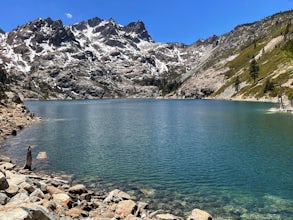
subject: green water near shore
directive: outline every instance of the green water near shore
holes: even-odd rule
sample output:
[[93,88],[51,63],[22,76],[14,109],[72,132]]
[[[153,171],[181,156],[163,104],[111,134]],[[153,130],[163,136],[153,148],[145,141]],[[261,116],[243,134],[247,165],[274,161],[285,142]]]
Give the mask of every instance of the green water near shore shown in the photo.
[[26,103],[30,109],[43,118],[43,122],[26,129],[17,136],[6,141],[5,146],[0,152],[18,159],[18,163],[23,164],[26,145],[32,145],[34,156],[40,151],[46,151],[49,157],[48,163],[35,165],[37,170],[61,171],[74,175],[76,179],[98,189],[107,189],[120,188],[135,196],[137,200],[147,201],[155,209],[167,209],[176,214],[186,214],[194,208],[200,208],[210,212],[213,216],[228,219],[290,219],[293,215],[293,171],[292,167],[293,145],[293,117],[289,114],[270,114],[266,111],[275,105],[268,103],[251,103],[204,100],[101,100],[97,101],[80,101],[30,102]]

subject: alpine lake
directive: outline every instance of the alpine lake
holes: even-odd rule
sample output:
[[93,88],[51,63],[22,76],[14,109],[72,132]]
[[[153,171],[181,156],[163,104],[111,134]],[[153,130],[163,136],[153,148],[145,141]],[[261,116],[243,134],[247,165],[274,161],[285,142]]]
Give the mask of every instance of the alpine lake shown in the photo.
[[216,219],[293,219],[293,115],[284,113],[269,113],[268,110],[277,104],[267,103],[239,102],[207,100],[167,100],[145,99],[120,99],[115,100],[53,101],[34,101],[25,103],[31,111],[42,118],[42,122],[22,130],[17,136],[9,138],[0,149],[0,153],[15,158],[18,165],[23,165],[28,145],[32,146],[33,158],[41,151],[47,152],[48,162],[33,160],[34,169],[38,171],[62,173],[73,175],[74,180],[96,189],[109,191],[118,188],[132,195],[135,200],[148,202],[151,208],[169,210],[173,214],[184,216],[188,215],[192,209],[197,208],[207,211]]

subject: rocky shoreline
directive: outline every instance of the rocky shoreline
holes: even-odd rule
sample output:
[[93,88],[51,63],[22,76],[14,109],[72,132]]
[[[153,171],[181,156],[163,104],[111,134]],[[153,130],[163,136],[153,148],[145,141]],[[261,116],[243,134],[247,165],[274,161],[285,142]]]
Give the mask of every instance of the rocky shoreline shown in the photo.
[[36,117],[35,117],[34,113],[31,113],[21,100],[15,93],[11,92],[6,92],[7,99],[4,101],[0,101],[0,143],[5,140],[7,136],[12,135],[17,135],[18,131],[35,123],[40,121],[40,118]]
[[87,188],[82,184],[71,185],[72,181],[70,177],[66,176],[48,175],[41,173],[37,173],[24,169],[13,164],[10,158],[4,156],[0,156],[0,219],[16,219],[20,220],[31,219],[45,220],[64,219],[82,219],[105,220],[123,219],[132,220],[146,220],[150,219],[159,220],[180,220],[184,219],[193,220],[212,220],[211,215],[204,211],[195,208],[187,218],[176,216],[163,210],[150,210],[147,203],[132,200],[130,195],[120,190],[115,189],[109,193],[95,191]]
[[[38,173],[16,166],[9,157],[0,155],[0,219],[6,220],[25,220],[29,219],[33,220],[82,219],[105,220],[115,219],[140,220],[147,220],[151,219],[158,220],[179,220],[183,219],[196,220],[212,220],[211,215],[206,212],[199,209],[194,209],[189,216],[184,217],[176,216],[163,210],[150,210],[147,203],[133,200],[130,195],[118,189],[115,189],[109,193],[88,189],[84,184],[71,185],[72,181],[70,177],[62,175]],[[10,135],[17,135],[18,131],[24,128],[40,121],[40,118],[34,116],[26,107],[18,96],[13,93],[7,93],[8,100],[0,103],[0,144]]]

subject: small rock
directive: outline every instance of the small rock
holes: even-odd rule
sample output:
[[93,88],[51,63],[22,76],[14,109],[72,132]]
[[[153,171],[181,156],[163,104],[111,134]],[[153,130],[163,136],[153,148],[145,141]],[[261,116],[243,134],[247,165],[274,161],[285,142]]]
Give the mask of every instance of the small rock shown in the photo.
[[11,197],[15,196],[18,192],[19,191],[19,187],[17,185],[11,184],[9,186],[5,191],[8,196]]
[[37,189],[33,192],[32,192],[30,196],[33,197],[35,196],[36,197],[43,199],[44,197],[44,193],[39,189]]
[[53,211],[56,210],[57,205],[56,204],[54,201],[46,199],[45,198],[42,202],[43,206],[48,209]]
[[60,194],[55,194],[51,195],[53,196],[53,201],[60,205],[64,207],[68,207],[72,202],[69,196],[65,193],[58,193]]
[[129,200],[131,199],[130,195],[120,190],[116,189],[112,191],[111,191],[108,196],[104,199],[104,203],[108,203],[113,202],[117,203],[123,200]]
[[82,184],[77,184],[77,185],[70,187],[69,190],[70,193],[81,194],[87,192],[87,191],[86,187]]
[[0,193],[0,203],[1,205],[5,205],[7,203],[8,199],[7,195],[3,193]]
[[157,217],[156,218],[163,220],[177,220],[182,219],[182,218],[175,216],[171,214],[159,214],[155,216]]
[[5,176],[1,171],[0,173],[0,190],[5,190],[10,187],[9,186],[9,185]]
[[6,162],[11,163],[12,161],[10,158],[3,155],[0,155],[0,161],[2,162]]
[[39,152],[36,158],[38,160],[48,160],[48,157],[46,152]]
[[61,191],[63,190],[57,188],[53,186],[47,186],[47,188],[46,186],[47,190],[51,195],[60,193],[64,193],[64,191]]
[[41,189],[44,193],[47,193],[48,191],[48,187],[46,183],[42,181],[37,181],[36,184],[37,187]]
[[1,171],[2,169],[7,170],[13,170],[16,165],[11,163],[5,163],[0,166]]
[[20,207],[25,210],[29,213],[29,218],[24,219],[27,220],[25,219],[39,220],[52,220],[56,219],[52,217],[49,215],[49,212],[45,207],[38,205],[30,203],[29,203],[21,205],[23,206]]
[[24,189],[25,190],[29,193],[33,193],[31,192],[35,191],[35,188],[30,184],[26,182],[22,182],[24,183],[20,184],[20,188]]
[[18,193],[9,200],[9,203],[16,202],[16,203],[21,202],[29,202],[29,200],[30,200],[28,195],[25,193]]
[[29,219],[29,213],[24,210],[25,209],[19,208],[13,208],[15,209],[10,209],[6,211],[1,211],[0,214],[0,219],[11,220],[17,219],[18,220],[22,220]]
[[191,214],[188,218],[188,220],[212,220],[212,216],[208,213],[202,210],[198,209],[194,209]]
[[125,218],[127,216],[131,214],[135,214],[137,209],[137,206],[135,202],[131,200],[123,200],[125,201],[120,201],[117,206],[116,209],[116,214],[118,214],[121,218]]
[[84,211],[81,209],[76,207],[74,208],[73,208],[67,211],[66,214],[67,215],[71,217],[79,217]]
[[136,217],[133,215],[129,215],[124,219],[127,220],[141,220],[141,218]]

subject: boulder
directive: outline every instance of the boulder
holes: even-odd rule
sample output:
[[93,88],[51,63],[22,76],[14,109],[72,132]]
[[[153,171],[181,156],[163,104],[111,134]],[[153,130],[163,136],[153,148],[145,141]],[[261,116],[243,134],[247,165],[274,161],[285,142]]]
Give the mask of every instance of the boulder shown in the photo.
[[68,216],[75,218],[80,216],[84,211],[81,209],[76,207],[74,208],[73,208],[67,211],[66,214]]
[[2,169],[6,170],[10,170],[15,169],[13,168],[17,165],[11,163],[5,162],[7,163],[3,163],[0,167],[1,170],[4,170]]
[[57,188],[53,186],[47,186],[47,190],[51,195],[55,194],[64,193],[64,191],[61,191],[63,190]]
[[16,173],[13,171],[6,171],[6,177],[9,185],[13,184],[14,185],[19,185],[27,180],[27,179],[26,175]]
[[0,193],[0,205],[5,205],[7,203],[8,199],[9,199],[5,193]]
[[124,200],[129,200],[131,199],[130,195],[120,190],[116,189],[112,191],[111,191],[107,197],[105,198],[103,202],[106,203],[114,202],[117,203]]
[[0,174],[0,190],[6,190],[9,186],[9,185],[5,176],[1,171]]
[[41,199],[45,198],[44,197],[44,193],[39,189],[36,189],[35,191],[31,193],[30,197],[37,197]]
[[128,216],[128,215],[135,214],[137,210],[137,206],[135,202],[131,200],[123,200],[125,201],[120,201],[117,206],[116,209],[116,214],[119,215],[120,218],[124,218]]
[[21,208],[13,208],[15,209],[10,209],[6,211],[0,211],[0,219],[11,220],[17,219],[18,220],[22,220],[29,219],[29,213],[23,209]]
[[0,155],[0,162],[6,162],[11,163],[12,162],[10,158],[3,155]]
[[28,195],[25,193],[18,193],[9,200],[9,203],[14,203],[25,202],[29,202],[29,200],[30,200]]
[[70,206],[70,205],[72,202],[70,197],[65,193],[58,193],[60,194],[55,194],[51,195],[53,196],[53,201],[57,204],[61,205],[62,207],[66,207]]
[[19,187],[18,186],[14,184],[10,184],[9,186],[5,191],[8,196],[11,197],[15,196],[18,192],[19,191]]
[[39,152],[36,158],[38,160],[48,160],[48,157],[46,152]]
[[188,218],[188,220],[212,220],[212,216],[208,213],[202,210],[198,209],[194,209],[191,214]]
[[31,192],[35,191],[35,188],[30,184],[26,182],[24,182],[20,184],[20,188],[21,188],[27,191],[29,193],[33,193]]
[[37,183],[36,181],[36,186],[41,189],[44,193],[47,193],[48,192],[48,188],[47,184],[43,181],[38,181]]
[[37,220],[54,220],[56,219],[51,216],[50,215],[48,210],[42,206],[30,203],[26,203],[26,204],[21,205],[21,208],[25,210],[25,211],[29,213],[29,218],[24,219],[27,220],[25,219]]
[[81,194],[87,192],[87,191],[86,187],[82,184],[77,184],[77,185],[70,187],[69,190],[70,193],[79,194]]

